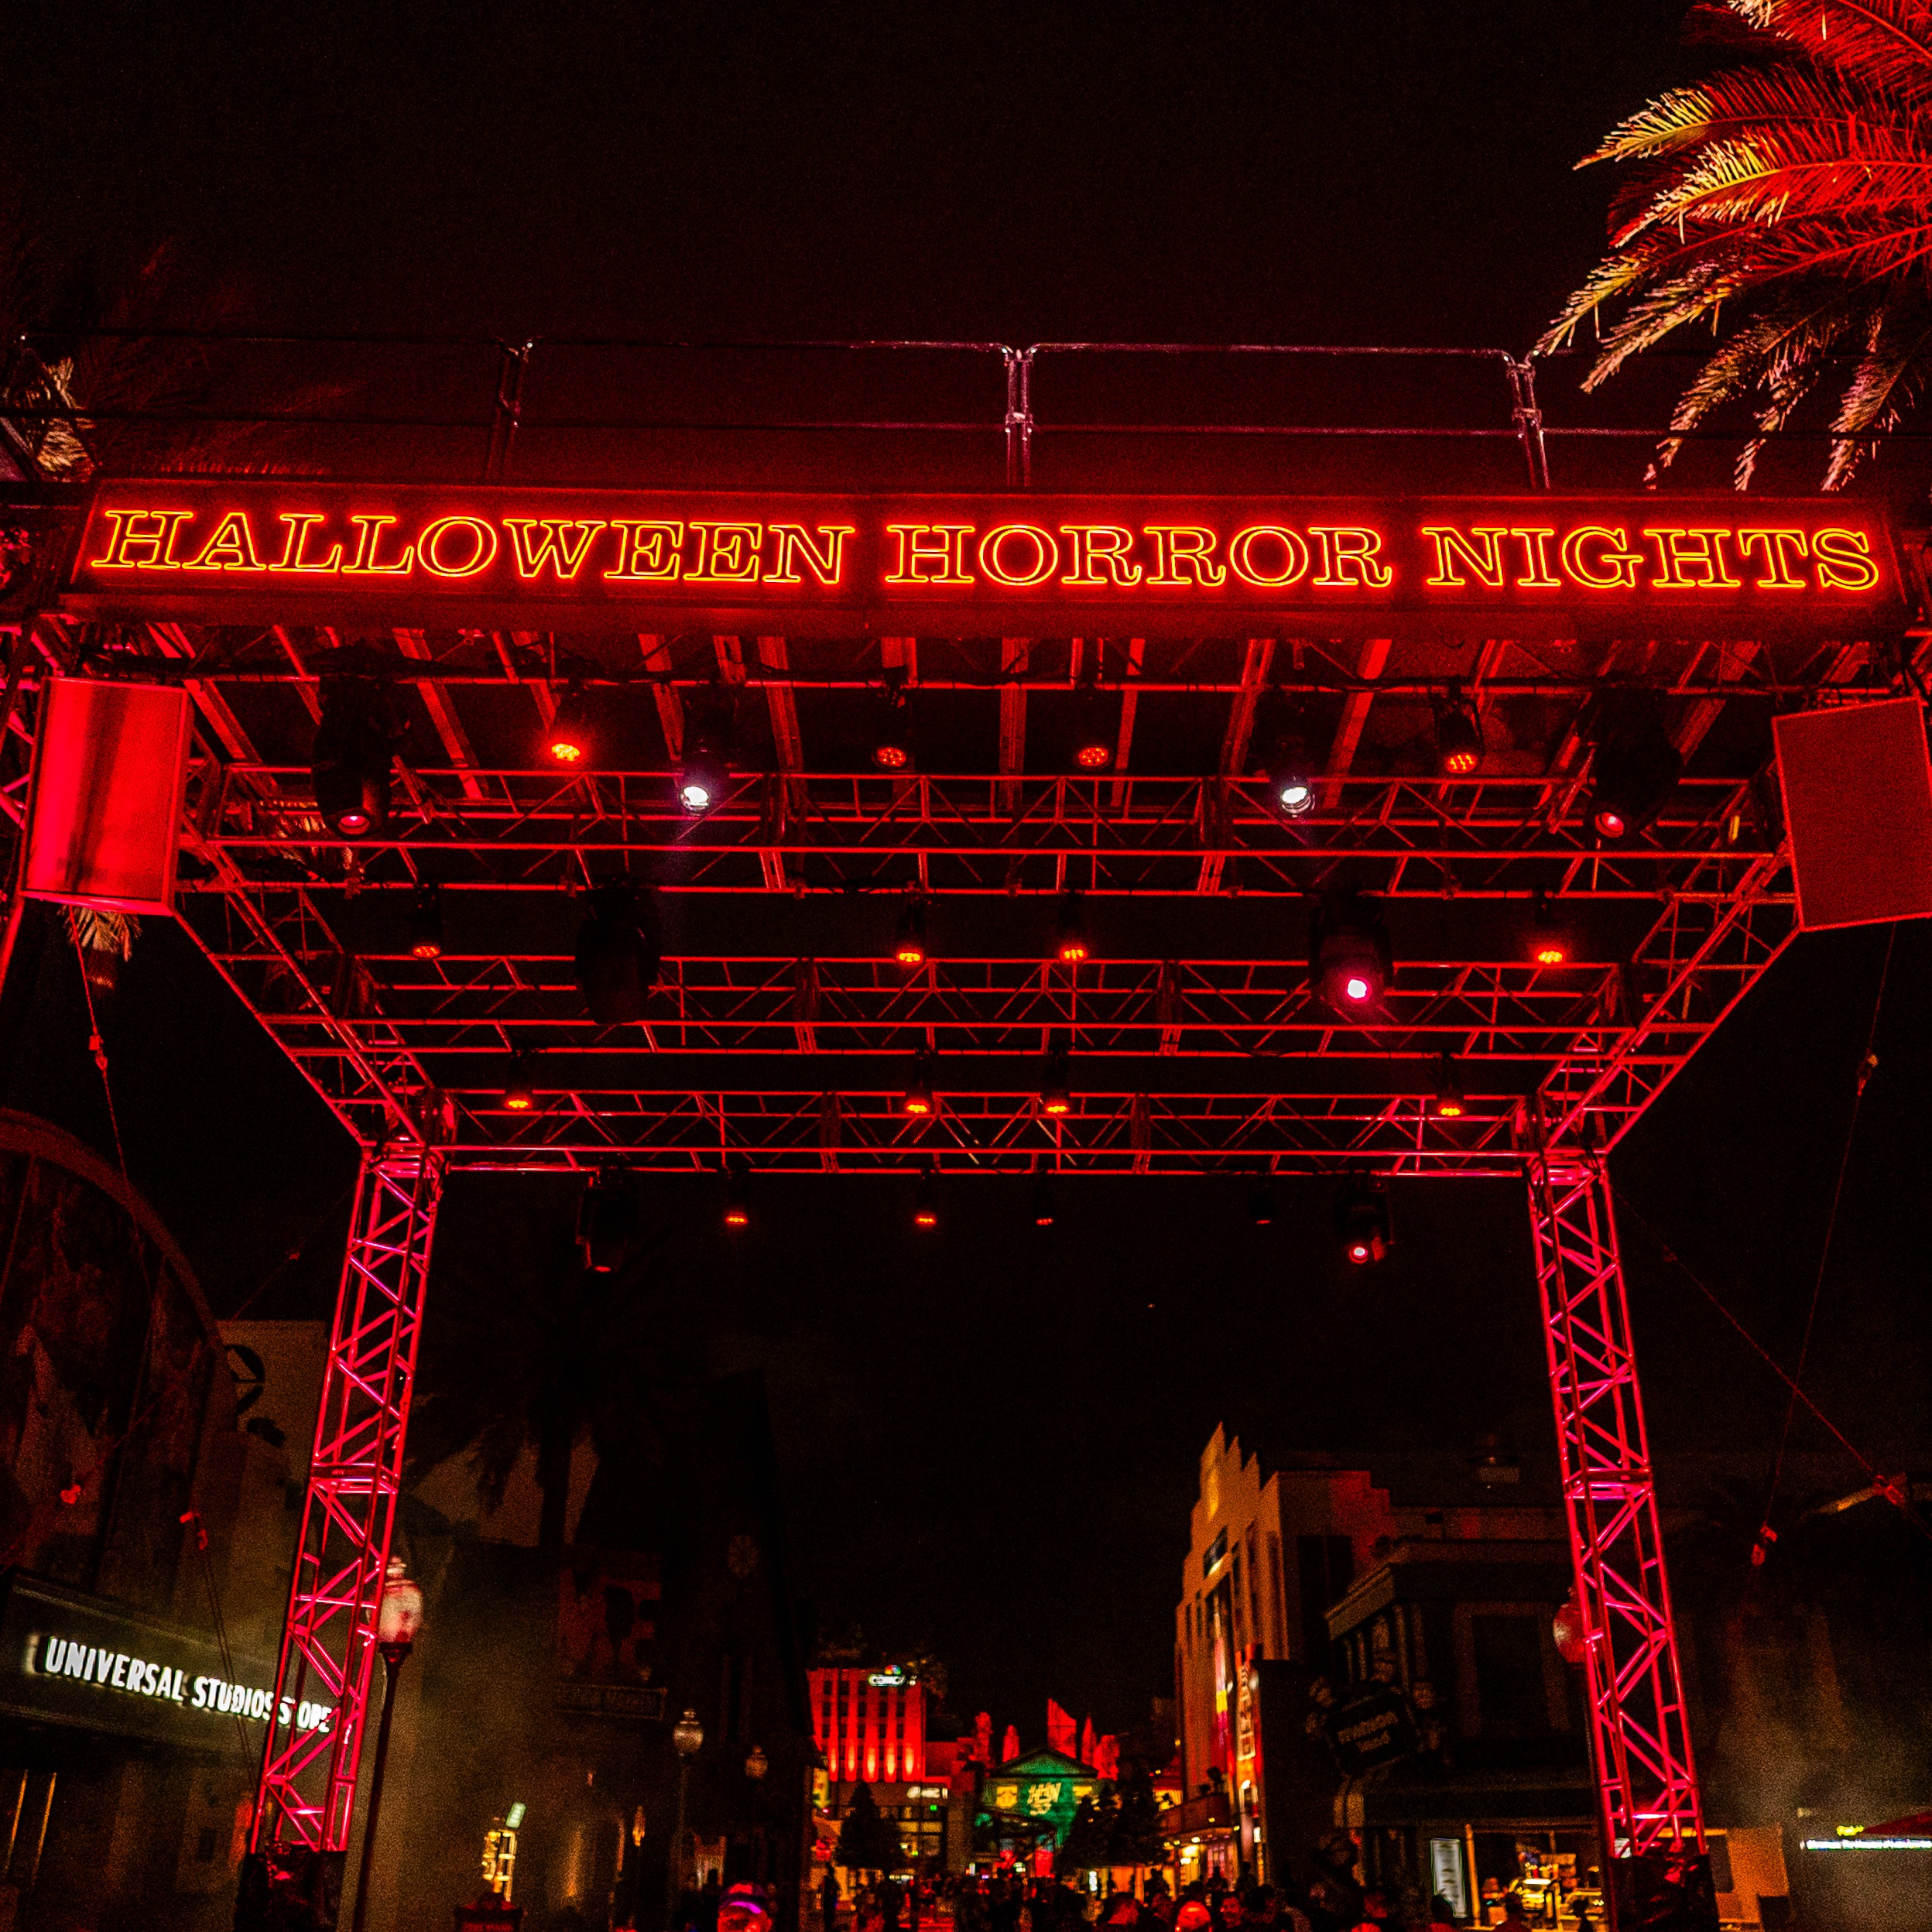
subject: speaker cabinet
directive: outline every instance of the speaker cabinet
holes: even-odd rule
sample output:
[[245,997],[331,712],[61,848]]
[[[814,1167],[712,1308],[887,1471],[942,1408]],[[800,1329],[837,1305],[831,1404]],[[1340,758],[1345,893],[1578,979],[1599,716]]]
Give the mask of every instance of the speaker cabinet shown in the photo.
[[190,730],[190,699],[180,688],[57,677],[43,692],[32,779],[23,887],[29,896],[131,913],[171,913]]
[[1785,817],[1790,834],[1801,927],[1807,931],[1932,915],[1932,776],[1923,707],[1916,697],[1776,717],[1773,727]]

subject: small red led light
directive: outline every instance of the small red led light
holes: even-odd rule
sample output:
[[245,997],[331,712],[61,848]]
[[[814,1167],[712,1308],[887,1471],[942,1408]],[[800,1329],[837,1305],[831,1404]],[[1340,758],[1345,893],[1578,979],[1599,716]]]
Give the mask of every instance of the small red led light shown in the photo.
[[1091,769],[1104,768],[1111,762],[1112,749],[1104,743],[1091,742],[1080,746],[1076,753],[1076,762],[1082,768]]
[[1351,1000],[1358,1002],[1368,999],[1371,990],[1368,982],[1360,976],[1350,976],[1345,982],[1344,989],[1347,997]]
[[922,1228],[930,1228],[937,1225],[937,1213],[930,1209],[923,1209],[916,1212],[914,1218],[916,1225]]
[[1438,1118],[1454,1118],[1461,1117],[1464,1112],[1464,1103],[1458,1098],[1444,1098],[1438,1101],[1436,1110]]
[[440,957],[443,948],[440,942],[433,939],[425,938],[416,941],[411,948],[413,956],[420,959],[431,959]]
[[1090,951],[1084,940],[1070,938],[1062,942],[1058,954],[1064,963],[1076,964],[1084,962],[1090,957]]
[[904,746],[896,745],[882,745],[875,748],[873,755],[875,764],[882,769],[896,771],[906,768],[910,762],[909,752]]
[[352,809],[341,814],[336,822],[341,833],[348,835],[358,835],[368,831],[371,822],[368,814],[358,809]]
[[533,1096],[526,1091],[513,1091],[505,1094],[503,1103],[505,1110],[516,1112],[530,1111],[533,1106]]
[[1048,1115],[1056,1116],[1065,1115],[1070,1112],[1070,1102],[1067,1098],[1055,1095],[1043,1101],[1043,1111]]
[[1540,965],[1551,967],[1561,965],[1566,963],[1567,956],[1565,950],[1561,945],[1549,941],[1539,945],[1535,956],[1536,963]]
[[748,1225],[748,1214],[742,1208],[732,1208],[727,1210],[724,1217],[725,1225],[729,1228],[742,1228]]
[[1366,1262],[1369,1257],[1369,1249],[1365,1244],[1356,1243],[1351,1245],[1348,1252],[1350,1261],[1359,1264]]
[[903,967],[914,968],[924,964],[927,957],[923,949],[914,944],[901,944],[896,954],[896,962]]
[[927,1097],[919,1094],[908,1094],[903,1102],[903,1110],[907,1115],[916,1117],[924,1117],[932,1112],[932,1102]]
[[1458,750],[1447,754],[1444,761],[1444,769],[1449,774],[1457,776],[1467,775],[1477,769],[1480,762],[1479,755],[1472,750]]
[[1626,822],[1620,814],[1608,808],[1598,811],[1595,820],[1596,829],[1601,836],[1610,838],[1622,838],[1627,830]]
[[559,763],[574,764],[581,761],[584,754],[584,746],[580,742],[567,736],[553,738],[549,747],[550,755]]

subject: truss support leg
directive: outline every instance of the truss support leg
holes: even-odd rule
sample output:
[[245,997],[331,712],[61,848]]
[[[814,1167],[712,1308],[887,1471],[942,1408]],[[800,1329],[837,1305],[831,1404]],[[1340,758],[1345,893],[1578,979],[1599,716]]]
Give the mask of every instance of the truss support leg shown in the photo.
[[1530,1203],[1567,1517],[1585,1642],[1586,1701],[1602,1839],[1610,1863],[1605,1892],[1622,1927],[1716,1932],[1717,1924],[1648,1447],[1608,1184],[1601,1160],[1550,1153],[1532,1155],[1529,1164]]
[[390,1549],[435,1216],[443,1177],[440,1157],[416,1148],[385,1150],[365,1160],[361,1172],[325,1370],[314,1447],[266,1736],[238,1927],[248,1925],[250,1892],[267,1889],[271,1865],[294,1875],[331,1925],[348,1837],[375,1653],[376,1612]]

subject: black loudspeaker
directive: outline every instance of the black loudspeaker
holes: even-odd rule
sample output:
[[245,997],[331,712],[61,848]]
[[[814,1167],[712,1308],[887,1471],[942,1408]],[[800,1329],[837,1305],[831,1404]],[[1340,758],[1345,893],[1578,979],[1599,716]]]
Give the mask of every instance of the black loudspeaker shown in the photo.
[[1932,776],[1922,706],[1915,697],[1776,718],[1773,724],[1785,817],[1789,827],[1801,926],[1809,930],[1932,916]]

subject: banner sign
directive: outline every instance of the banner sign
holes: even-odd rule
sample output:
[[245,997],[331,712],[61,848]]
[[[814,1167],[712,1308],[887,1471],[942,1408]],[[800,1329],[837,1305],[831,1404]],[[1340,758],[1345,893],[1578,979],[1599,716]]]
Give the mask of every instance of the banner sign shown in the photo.
[[1742,497],[1307,498],[1292,497],[810,495],[375,485],[183,478],[107,483],[94,495],[64,603],[77,608],[381,624],[406,613],[454,624],[479,612],[542,625],[738,626],[848,635],[873,628],[998,635],[1022,625],[1238,632],[1272,615],[1434,611],[1486,620],[1538,611],[1728,616],[1756,626],[1897,605],[1901,587],[1891,542],[1876,509],[1836,498],[1758,501]]

